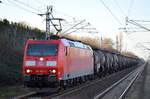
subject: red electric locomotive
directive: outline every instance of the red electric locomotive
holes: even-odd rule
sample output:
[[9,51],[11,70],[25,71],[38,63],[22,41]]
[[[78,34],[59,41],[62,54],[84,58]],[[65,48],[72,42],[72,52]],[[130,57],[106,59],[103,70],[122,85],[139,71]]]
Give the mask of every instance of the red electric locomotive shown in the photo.
[[28,40],[26,44],[24,53],[23,66],[24,82],[25,86],[30,87],[37,87],[35,88],[41,87],[39,88],[46,87],[56,87],[62,85],[64,86],[71,82],[81,79],[83,77],[88,77],[94,74],[93,57],[93,52],[90,46],[87,45],[79,42],[76,42],[65,39],[59,39],[57,40],[49,40],[45,41],[37,40]]

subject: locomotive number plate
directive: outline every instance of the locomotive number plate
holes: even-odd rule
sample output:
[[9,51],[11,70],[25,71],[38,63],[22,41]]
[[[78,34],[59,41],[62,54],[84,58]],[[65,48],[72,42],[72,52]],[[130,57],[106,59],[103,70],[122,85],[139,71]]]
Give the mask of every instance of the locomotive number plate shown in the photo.
[[44,64],[44,62],[38,62],[39,67],[40,66],[43,66]]

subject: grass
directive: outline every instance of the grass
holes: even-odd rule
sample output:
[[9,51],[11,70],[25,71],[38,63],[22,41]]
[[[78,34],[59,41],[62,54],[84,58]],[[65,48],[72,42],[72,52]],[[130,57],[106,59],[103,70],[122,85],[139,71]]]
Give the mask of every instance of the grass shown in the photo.
[[26,88],[25,88],[22,86],[12,86],[14,87],[10,86],[11,87],[8,86],[6,87],[1,87],[0,90],[0,99],[12,99],[12,98],[26,93],[31,92]]

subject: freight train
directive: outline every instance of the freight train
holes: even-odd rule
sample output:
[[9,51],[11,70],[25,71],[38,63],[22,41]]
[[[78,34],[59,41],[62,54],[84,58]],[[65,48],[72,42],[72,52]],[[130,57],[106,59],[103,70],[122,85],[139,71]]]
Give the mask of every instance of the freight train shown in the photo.
[[137,65],[140,59],[136,58],[130,57],[104,50],[100,49],[94,49],[90,46],[86,44],[77,41],[73,41],[66,39],[58,39],[56,40],[28,40],[25,46],[23,62],[23,75],[24,85],[31,88],[50,88],[61,87],[66,88],[66,86],[73,85],[79,83],[85,82],[86,80],[90,80],[94,78],[95,76],[99,76],[100,77],[115,72]]

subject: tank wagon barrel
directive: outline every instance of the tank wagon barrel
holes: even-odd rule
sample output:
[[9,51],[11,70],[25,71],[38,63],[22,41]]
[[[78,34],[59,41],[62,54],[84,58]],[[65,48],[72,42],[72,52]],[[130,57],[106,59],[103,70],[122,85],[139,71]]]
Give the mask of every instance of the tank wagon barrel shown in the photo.
[[116,72],[124,69],[127,68],[134,66],[136,66],[138,64],[139,60],[138,58],[137,58],[126,56],[116,53],[109,51],[108,51],[101,49],[93,49],[94,55],[94,69],[95,75],[96,73],[99,77],[100,76],[113,73],[114,72]]

